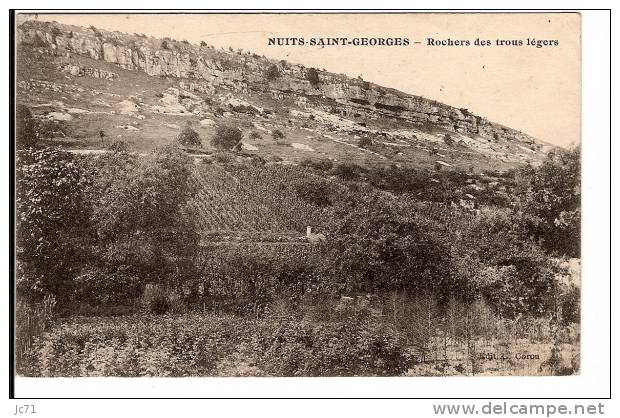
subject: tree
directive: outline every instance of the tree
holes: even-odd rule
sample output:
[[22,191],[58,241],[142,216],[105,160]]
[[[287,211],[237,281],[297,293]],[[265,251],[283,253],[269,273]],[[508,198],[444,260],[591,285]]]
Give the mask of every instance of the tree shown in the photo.
[[238,144],[239,144],[242,138],[242,134],[241,130],[236,127],[224,125],[221,125],[216,128],[216,132],[211,142],[214,147],[221,149],[230,150],[234,148]]
[[580,157],[580,149],[576,147],[568,150],[557,148],[549,152],[541,165],[536,168],[529,166],[519,171],[516,180],[517,184],[515,188],[518,196],[518,208],[524,213],[527,226],[536,239],[542,239],[544,247],[550,251],[555,251],[573,257],[578,257],[580,252],[580,225],[581,221],[580,204],[581,200]]
[[65,281],[81,262],[88,258],[88,250],[91,233],[89,218],[91,212],[86,192],[90,179],[87,173],[70,153],[53,148],[18,150],[16,161],[16,248],[17,260],[30,275],[42,277],[37,286],[44,292],[50,292],[63,299],[62,291]]
[[190,261],[197,251],[197,237],[192,217],[185,210],[186,204],[194,193],[190,183],[192,162],[188,155],[178,147],[167,146],[155,149],[148,157],[137,157],[119,148],[118,152],[109,153],[97,160],[96,175],[91,192],[93,199],[93,217],[103,262],[110,266],[130,266],[130,274],[163,281],[189,269]]
[[17,149],[33,147],[37,141],[35,126],[35,122],[32,116],[30,109],[26,106],[22,104],[17,104],[15,118],[15,135],[16,147]]
[[436,237],[431,229],[426,227],[424,223],[403,213],[392,200],[373,191],[367,185],[355,189],[338,201],[334,208],[335,212],[336,225],[330,228],[334,231],[326,243],[328,257],[325,262],[335,274],[334,281],[347,292],[377,292],[393,290],[401,290],[411,292],[422,292],[432,289],[445,299],[448,295],[450,272],[449,248]]
[[306,72],[306,78],[314,88],[315,87],[320,83],[320,79],[317,70],[314,68],[309,68]]
[[198,133],[191,128],[190,126],[186,126],[179,134],[177,137],[177,141],[184,146],[194,146],[201,147],[201,141]]

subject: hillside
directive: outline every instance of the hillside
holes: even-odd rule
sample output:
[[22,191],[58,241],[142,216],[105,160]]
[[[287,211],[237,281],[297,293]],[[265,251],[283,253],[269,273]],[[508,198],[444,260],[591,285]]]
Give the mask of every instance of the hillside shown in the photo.
[[[502,170],[527,162],[535,163],[544,157],[547,146],[530,136],[487,120],[468,111],[345,76],[282,61],[275,61],[247,52],[217,50],[205,44],[198,46],[185,42],[52,23],[29,21],[17,27],[17,101],[29,106],[37,118],[50,121],[48,136],[52,141],[71,148],[97,149],[121,138],[137,151],[145,151],[172,141],[188,123],[200,134],[204,148],[209,152],[209,142],[217,124],[235,124],[244,132],[244,152],[279,161],[298,162],[308,159],[327,159],[365,164],[394,164],[426,168],[443,167],[477,171],[487,169]],[[277,128],[285,137],[276,141],[271,134]],[[359,147],[360,138],[370,138],[370,145]]]

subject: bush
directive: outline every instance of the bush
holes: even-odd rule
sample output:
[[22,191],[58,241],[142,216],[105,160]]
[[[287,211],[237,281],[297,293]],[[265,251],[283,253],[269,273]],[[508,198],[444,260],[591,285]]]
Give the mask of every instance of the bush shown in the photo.
[[35,125],[36,137],[39,139],[51,139],[59,137],[65,137],[69,136],[70,132],[70,128],[66,122],[62,121],[49,120],[43,119],[36,121]]
[[363,171],[362,167],[355,164],[345,163],[340,163],[335,166],[332,171],[334,175],[339,177],[344,180],[353,180],[359,178],[359,176]]
[[266,70],[265,74],[265,78],[269,81],[275,80],[276,78],[280,77],[280,72],[278,68],[275,64],[273,64]]
[[405,342],[395,332],[375,324],[360,322],[325,324],[292,321],[288,319],[255,321],[230,316],[218,317],[207,315],[184,315],[177,317],[131,317],[119,318],[75,319],[64,322],[46,334],[36,346],[29,369],[29,375],[46,377],[79,376],[230,376],[234,372],[227,368],[233,358],[237,365],[254,365],[251,375],[294,376],[388,376],[401,375],[408,369],[409,360],[404,347]]
[[198,133],[191,128],[192,127],[187,126],[181,131],[177,137],[177,141],[184,146],[194,146],[201,147],[201,141]]
[[362,148],[368,148],[372,146],[373,144],[372,140],[371,138],[367,136],[364,136],[359,139],[358,146]]
[[141,299],[141,305],[150,312],[154,314],[159,315],[167,313],[171,306],[171,302],[167,292],[161,287],[159,285],[147,284],[144,289]]
[[250,134],[250,138],[253,139],[260,139],[262,138],[261,134],[257,131],[252,131]]
[[235,160],[234,154],[233,154],[229,152],[218,152],[214,154],[215,161],[219,163],[225,164],[229,164]]
[[220,149],[229,150],[233,149],[242,139],[242,133],[240,129],[236,127],[224,125],[221,125],[216,128],[216,132],[214,137],[212,138],[211,142],[213,146]]
[[317,70],[314,68],[309,68],[306,72],[306,78],[314,88],[315,87],[320,83],[320,79]]
[[242,338],[246,324],[242,322],[212,317],[196,316],[174,318],[148,315],[140,317],[80,319],[64,322],[46,334],[44,339],[38,343],[31,364],[32,375],[49,377],[60,376],[116,376],[127,377],[150,376],[215,376],[217,363],[234,352]]
[[115,141],[107,147],[107,150],[113,153],[114,154],[124,154],[128,153],[129,149],[129,148],[128,144],[124,141],[120,140],[116,140],[118,141]]
[[73,279],[74,289],[74,302],[87,304],[93,306],[110,306],[131,304],[140,294],[143,282],[137,277],[125,272],[119,271],[109,273],[105,271],[91,270],[80,275]]
[[276,129],[272,131],[272,135],[273,139],[277,142],[282,140],[285,136],[283,132],[281,130],[277,129]]
[[262,322],[249,345],[248,353],[256,353],[256,365],[269,375],[276,376],[399,376],[408,370],[408,358],[404,349],[404,343],[397,333],[377,325],[364,322],[317,324],[286,319],[279,321]]
[[332,203],[332,189],[330,183],[324,180],[317,181],[307,180],[295,185],[295,191],[298,196],[304,200],[318,206],[330,206]]
[[303,167],[307,167],[312,168],[319,171],[326,172],[332,169],[333,167],[333,163],[331,160],[325,159],[315,161],[315,160],[306,159],[301,162],[301,166]]

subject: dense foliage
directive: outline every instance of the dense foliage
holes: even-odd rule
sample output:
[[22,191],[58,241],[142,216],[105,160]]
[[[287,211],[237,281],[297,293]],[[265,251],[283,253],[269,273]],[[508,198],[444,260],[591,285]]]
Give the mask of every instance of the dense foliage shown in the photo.
[[575,257],[579,257],[580,251],[581,195],[580,162],[580,151],[578,147],[570,150],[557,149],[550,151],[547,157],[540,167],[526,167],[519,172],[520,178],[518,182],[519,207],[527,217],[527,227],[533,232],[535,237],[541,239],[546,249]]
[[319,85],[320,81],[319,75],[316,69],[314,68],[308,68],[306,72],[306,78],[310,83],[313,87],[315,87]]
[[[243,365],[254,375],[266,374],[275,376],[392,375],[403,374],[407,368],[407,356],[397,334],[376,324],[357,322],[346,324],[314,324],[286,318],[275,321],[262,321],[258,323],[243,318],[194,315],[173,318],[151,317],[117,320],[75,320],[60,326],[38,345],[36,359],[26,374],[48,377],[71,376],[216,376],[243,375]],[[241,365],[237,360],[239,356],[246,359]]]
[[201,146],[201,141],[198,133],[189,126],[187,126],[178,134],[177,140],[181,145],[186,146]]
[[18,267],[17,289],[22,297],[29,296],[36,299],[43,297],[45,293],[61,294],[69,279],[76,271],[77,265],[90,258],[88,248],[92,238],[91,227],[91,209],[86,191],[89,186],[90,180],[84,170],[71,154],[55,148],[34,149],[30,148],[18,151],[16,161],[16,251]]
[[213,146],[217,148],[226,150],[230,150],[236,146],[241,141],[242,137],[242,132],[238,128],[231,126],[221,125],[216,128],[216,132],[211,142]]
[[[55,148],[23,149],[17,154],[17,287],[21,300],[44,306],[44,296],[53,297],[61,314],[103,315],[134,313],[115,329],[106,322],[64,325],[49,331],[48,318],[23,327],[24,357],[35,375],[213,375],[243,371],[222,370],[240,357],[250,360],[253,373],[273,375],[390,375],[403,373],[411,364],[405,349],[409,345],[426,354],[436,333],[462,341],[500,333],[497,323],[505,333],[522,323],[568,325],[579,321],[579,289],[561,281],[567,270],[553,257],[578,255],[579,207],[579,152],[554,151],[540,167],[527,167],[512,173],[467,174],[448,171],[437,173],[398,167],[371,167],[313,161],[297,166],[245,161],[227,152],[212,162],[195,163],[177,146],[160,147],[147,157],[129,153],[126,144],[117,141],[101,156],[77,157]],[[208,322],[183,316],[189,312],[216,313]],[[231,335],[232,329],[245,327],[250,317],[255,321],[249,331]],[[470,193],[476,201],[475,206],[463,200]],[[35,348],[36,333],[46,335]],[[342,305],[341,300],[355,300],[354,305]],[[47,312],[29,307],[21,312]],[[474,183],[495,186],[468,188]],[[465,323],[454,319],[463,313]]]

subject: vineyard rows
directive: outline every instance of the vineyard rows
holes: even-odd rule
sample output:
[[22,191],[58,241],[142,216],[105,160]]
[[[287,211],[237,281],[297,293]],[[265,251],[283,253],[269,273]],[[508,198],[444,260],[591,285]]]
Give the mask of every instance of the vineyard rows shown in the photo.
[[295,231],[301,233],[305,232],[306,226],[319,227],[326,210],[300,199],[295,192],[295,184],[310,179],[314,175],[298,167],[275,166],[253,166],[237,167],[223,166],[215,163],[196,165],[191,184],[198,192],[190,203],[190,208],[197,218],[197,223],[203,232],[224,231],[256,232],[265,231],[288,233]]

